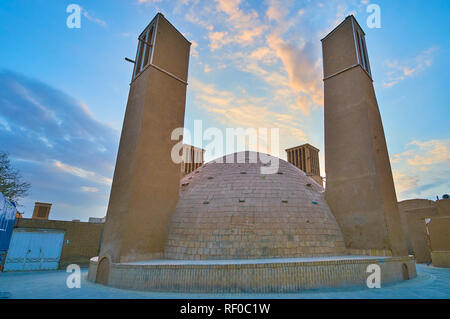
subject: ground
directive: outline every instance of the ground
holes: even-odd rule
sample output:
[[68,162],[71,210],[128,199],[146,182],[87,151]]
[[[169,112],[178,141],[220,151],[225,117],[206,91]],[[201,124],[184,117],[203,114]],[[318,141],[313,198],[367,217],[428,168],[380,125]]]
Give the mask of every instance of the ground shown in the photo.
[[0,273],[0,298],[16,298],[20,299],[39,298],[73,299],[82,298],[169,298],[247,298],[251,299],[266,298],[346,298],[409,298],[413,299],[422,298],[450,298],[450,269],[439,268],[423,265],[417,265],[417,277],[409,281],[383,286],[379,289],[359,288],[335,289],[324,289],[285,294],[198,294],[145,292],[122,290],[103,286],[87,281],[87,269],[82,270],[81,288],[69,288],[65,285],[68,274],[64,271],[27,272],[15,273]]

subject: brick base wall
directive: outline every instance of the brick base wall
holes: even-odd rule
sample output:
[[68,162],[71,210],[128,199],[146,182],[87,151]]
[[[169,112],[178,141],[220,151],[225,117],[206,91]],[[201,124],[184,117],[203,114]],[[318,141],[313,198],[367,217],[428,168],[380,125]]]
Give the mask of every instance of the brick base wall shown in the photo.
[[[346,257],[341,259],[330,260],[322,259],[302,261],[294,259],[290,261],[285,260],[253,263],[240,261],[233,264],[232,260],[206,264],[191,262],[183,262],[177,263],[169,260],[144,264],[112,264],[108,284],[117,288],[152,291],[179,292],[238,293],[243,292],[266,293],[273,293],[294,292],[309,289],[328,287],[338,287],[355,286],[366,287],[366,281],[369,274],[365,272],[369,264],[378,264],[381,268],[381,285],[404,280],[403,268],[406,264],[409,278],[414,278],[416,274],[415,262],[412,257],[380,257],[350,258]],[[98,262],[94,257],[91,261],[88,279],[95,282],[95,274]]]
[[436,267],[449,268],[450,268],[450,251],[432,251],[431,253],[432,265]]

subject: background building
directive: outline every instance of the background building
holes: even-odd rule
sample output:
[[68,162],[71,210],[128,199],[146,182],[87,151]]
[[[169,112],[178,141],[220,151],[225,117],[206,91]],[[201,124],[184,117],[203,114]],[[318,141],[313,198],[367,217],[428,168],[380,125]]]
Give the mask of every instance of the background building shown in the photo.
[[53,204],[36,202],[36,204],[32,218],[16,218],[11,227],[12,236],[8,237],[8,242],[3,254],[3,271],[19,271],[63,269],[70,264],[76,264],[82,267],[87,266],[91,257],[99,253],[99,246],[104,224],[104,219],[96,218],[90,218],[90,222],[82,222],[78,220],[69,221],[49,220],[50,209]]
[[[450,267],[450,240],[447,235],[450,234],[450,225],[446,218],[450,217],[450,199],[443,198],[435,201],[424,199],[415,199],[405,200],[398,203],[399,209],[408,249],[408,253],[414,255],[417,263],[432,263],[436,266],[443,266]],[[443,243],[447,243],[446,247]]]
[[432,217],[427,224],[427,233],[430,239],[430,245],[431,257],[433,266],[450,268],[450,216],[441,216],[437,217]]
[[183,144],[183,152],[182,156],[183,160],[181,164],[181,178],[182,178],[204,164],[204,156],[205,150],[203,149],[192,146],[191,145]]
[[323,187],[323,180],[320,174],[319,153],[319,149],[309,144],[304,144],[299,146],[287,149],[286,148],[287,158],[288,162],[292,164],[300,169],[306,173],[306,175],[314,179],[318,183]]
[[50,210],[52,205],[53,204],[47,203],[35,202],[35,206],[33,212],[32,218],[35,219],[42,219],[46,220],[49,219]]
[[98,254],[100,240],[104,224],[100,223],[78,222],[22,218],[17,220],[12,236],[4,267],[4,271],[19,271],[42,270],[64,269],[68,264],[76,264],[83,268],[89,264],[89,259],[94,255]]

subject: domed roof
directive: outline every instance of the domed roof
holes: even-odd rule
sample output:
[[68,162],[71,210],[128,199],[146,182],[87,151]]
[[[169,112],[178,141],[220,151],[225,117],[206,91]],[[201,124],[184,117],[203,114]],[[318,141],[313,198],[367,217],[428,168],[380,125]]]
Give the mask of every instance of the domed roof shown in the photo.
[[[299,169],[286,161],[268,155],[252,152],[243,152],[230,155],[234,158],[233,163],[227,162],[224,157],[203,165],[182,179],[179,202],[173,214],[165,250],[166,258],[173,259],[223,259],[327,256],[344,254],[345,248],[342,234],[338,225],[325,200],[323,188]],[[261,160],[266,164],[268,159],[274,163],[278,162],[279,167],[275,174],[262,174],[260,170],[266,166]],[[235,162],[240,155],[245,161]]]

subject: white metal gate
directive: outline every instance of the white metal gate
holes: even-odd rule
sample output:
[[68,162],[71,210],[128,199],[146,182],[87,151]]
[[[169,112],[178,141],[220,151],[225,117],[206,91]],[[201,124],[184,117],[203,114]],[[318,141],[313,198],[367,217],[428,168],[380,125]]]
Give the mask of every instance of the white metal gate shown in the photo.
[[16,228],[13,232],[3,271],[18,271],[41,270],[46,270],[57,269],[61,253],[64,237],[64,231],[43,229],[24,229]]

